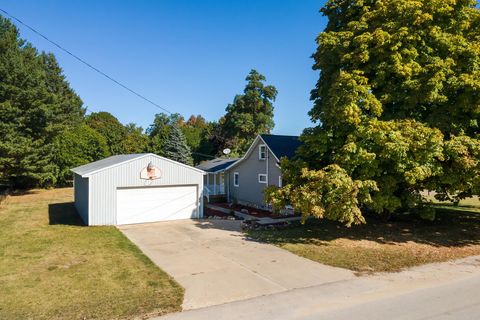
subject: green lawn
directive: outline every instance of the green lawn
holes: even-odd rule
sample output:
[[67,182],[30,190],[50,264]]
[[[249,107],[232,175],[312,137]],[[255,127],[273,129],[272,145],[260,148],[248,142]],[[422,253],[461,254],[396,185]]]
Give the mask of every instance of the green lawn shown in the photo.
[[264,231],[251,231],[247,234],[254,239],[271,243],[306,258],[329,265],[351,269],[360,273],[386,271],[397,271],[409,267],[427,263],[444,261],[474,255],[480,255],[480,203],[477,198],[464,201],[457,208],[446,204],[438,204],[437,219],[433,222],[424,221],[411,217],[385,222],[369,216],[366,225],[354,226],[347,228],[340,224],[328,221],[309,220],[305,225],[282,230]]
[[169,276],[157,267],[115,227],[89,227],[81,226],[72,203],[72,189],[57,189],[53,190],[34,190],[22,195],[8,197],[0,206],[0,319],[122,319],[141,318],[180,310],[183,297],[183,289]]
[[442,202],[435,199],[433,195],[424,194],[424,197],[429,201],[433,203],[434,203],[437,208],[441,208],[450,209],[458,211],[465,211],[480,212],[480,201],[478,197],[477,196],[470,198],[464,199],[459,202],[458,206],[454,206],[451,202]]

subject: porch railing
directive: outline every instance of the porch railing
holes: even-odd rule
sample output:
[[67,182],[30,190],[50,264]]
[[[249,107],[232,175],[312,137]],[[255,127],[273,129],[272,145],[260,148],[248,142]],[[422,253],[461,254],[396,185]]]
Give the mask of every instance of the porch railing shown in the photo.
[[225,194],[225,186],[224,184],[212,185],[214,184],[210,184],[205,186],[209,191],[209,194],[212,195],[221,195]]

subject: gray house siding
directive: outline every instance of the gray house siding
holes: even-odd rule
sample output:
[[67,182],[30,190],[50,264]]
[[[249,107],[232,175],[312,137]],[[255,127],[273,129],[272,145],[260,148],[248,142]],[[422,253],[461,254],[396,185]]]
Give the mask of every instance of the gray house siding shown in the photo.
[[[198,185],[197,191],[197,195],[199,203],[199,212],[197,212],[198,218],[203,217],[203,173],[191,169],[166,160],[150,155],[115,166],[93,174],[90,177],[90,216],[91,218],[90,225],[116,225],[116,220],[117,188],[126,187],[146,187],[176,185],[190,185],[194,184]],[[140,171],[147,166],[149,162],[160,169],[162,174],[160,179],[149,181],[140,179]]]
[[88,215],[89,217],[89,203],[88,199],[89,189],[89,178],[82,178],[79,174],[74,174],[74,192],[75,206],[78,213],[85,224],[89,225]]
[[[240,161],[228,170],[228,188],[230,200],[258,205],[260,206],[265,204],[263,197],[263,191],[267,185],[274,185],[278,186],[279,182],[279,178],[281,175],[281,171],[277,164],[275,157],[267,147],[267,160],[259,160],[259,145],[264,144],[261,139],[257,139],[249,153],[246,154],[244,159]],[[268,173],[267,183],[258,183],[258,174],[266,174]],[[238,171],[239,177],[239,185],[238,187],[234,185],[234,173]]]

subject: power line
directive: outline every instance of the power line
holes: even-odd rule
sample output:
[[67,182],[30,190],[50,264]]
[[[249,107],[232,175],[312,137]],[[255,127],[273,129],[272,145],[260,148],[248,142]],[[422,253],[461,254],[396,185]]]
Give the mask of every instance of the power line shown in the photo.
[[[16,21],[30,30],[41,37],[61,50],[74,58],[80,62],[93,70],[111,81],[135,95],[140,98],[146,101],[156,107],[172,115],[172,112],[163,107],[144,96],[123,84],[99,69],[95,67],[86,61],[47,37],[41,33],[18,18],[12,15],[0,7],[0,11]],[[205,154],[196,152],[191,153],[197,155],[211,158],[215,158],[215,156]],[[96,112],[89,107],[88,107],[87,107],[85,112]]]
[[6,11],[0,8],[0,11],[16,21],[41,37],[69,55],[101,75],[140,98],[148,102],[154,106],[172,115],[172,112],[163,107],[125,85],[92,65],[83,59],[74,54],[57,43],[51,40],[47,37],[41,33]]
[[201,156],[208,157],[213,159],[217,157],[214,156],[205,154],[197,152],[192,152],[190,153],[195,154]]

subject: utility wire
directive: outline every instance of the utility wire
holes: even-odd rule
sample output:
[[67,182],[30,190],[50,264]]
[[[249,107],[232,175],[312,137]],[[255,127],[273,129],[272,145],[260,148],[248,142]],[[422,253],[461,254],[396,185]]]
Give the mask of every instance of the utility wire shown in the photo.
[[[172,112],[163,107],[139,93],[128,87],[107,74],[99,69],[95,67],[88,62],[71,52],[41,33],[18,18],[12,15],[0,7],[1,12],[13,19],[33,32],[41,37],[61,50],[74,58],[80,62],[93,70],[111,81],[135,95],[140,98],[146,101],[156,107],[172,115]],[[206,157],[215,158],[215,156],[205,154],[196,152],[191,152],[194,154]],[[91,108],[87,107],[86,111]]]
[[196,152],[192,152],[190,153],[195,154],[201,156],[208,157],[213,159],[217,157],[210,155],[209,155],[202,153]]
[[172,112],[163,107],[137,92],[118,81],[104,72],[95,67],[83,59],[74,54],[57,43],[51,40],[47,37],[41,33],[1,8],[0,7],[0,11],[2,12],[19,23],[46,40],[61,50],[93,70],[123,88],[140,98],[148,102],[154,106],[172,115]]

